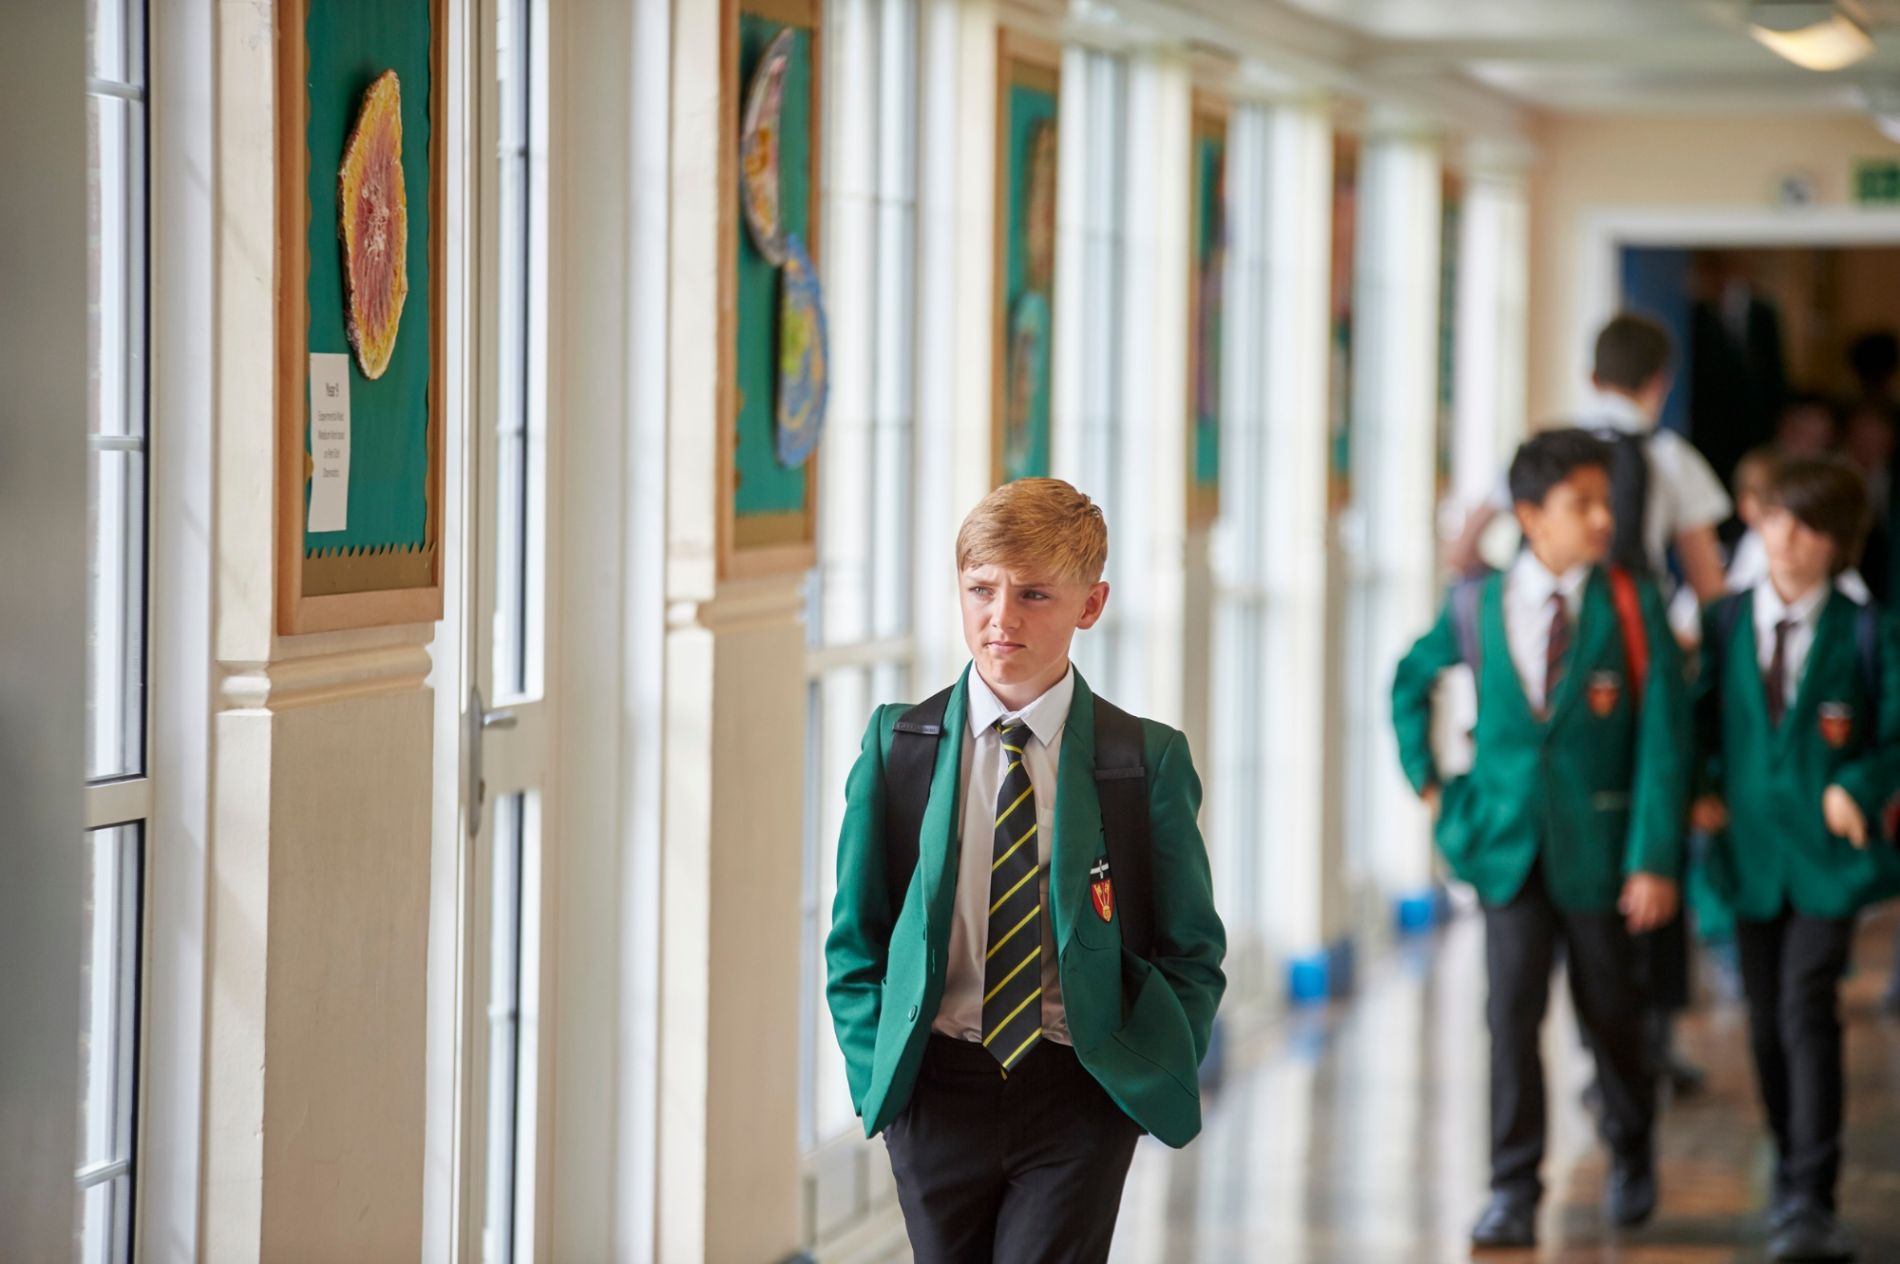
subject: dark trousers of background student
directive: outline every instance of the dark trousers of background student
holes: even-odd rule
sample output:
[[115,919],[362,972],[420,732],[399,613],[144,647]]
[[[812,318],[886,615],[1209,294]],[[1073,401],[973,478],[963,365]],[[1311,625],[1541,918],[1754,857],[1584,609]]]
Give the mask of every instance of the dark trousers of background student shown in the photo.
[[1645,1047],[1645,1004],[1636,969],[1634,944],[1619,913],[1575,912],[1557,907],[1546,890],[1540,861],[1512,902],[1484,908],[1489,995],[1487,1013],[1492,1045],[1490,1078],[1492,1190],[1531,1203],[1542,1195],[1539,1173],[1546,1139],[1546,1095],[1539,1035],[1547,1007],[1551,974],[1561,944],[1576,1012],[1596,1061],[1603,1102],[1598,1129],[1615,1156],[1641,1165],[1649,1162],[1656,1093]]
[[1044,1039],[1003,1078],[997,1061],[981,1045],[932,1034],[910,1103],[885,1131],[901,1208],[917,1264],[1015,1264],[1033,1261],[1098,1262],[1107,1259],[1125,1177],[1141,1130],[1110,1098],[1068,1047]]
[[1775,920],[1763,922],[1738,919],[1736,927],[1739,964],[1749,1008],[1751,1040],[1764,1110],[1777,1145],[1776,1194],[1808,1194],[1832,1210],[1840,1162],[1844,1077],[1838,986],[1848,962],[1856,919],[1806,918],[1786,908]]

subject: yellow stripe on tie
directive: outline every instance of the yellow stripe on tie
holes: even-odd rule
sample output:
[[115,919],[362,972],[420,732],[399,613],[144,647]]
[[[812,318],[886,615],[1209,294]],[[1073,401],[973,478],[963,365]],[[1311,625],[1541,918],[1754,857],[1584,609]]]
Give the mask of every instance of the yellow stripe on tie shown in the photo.
[[1005,770],[1003,774],[1003,780],[1006,780],[1015,771],[1023,765],[1020,759],[1011,764]]
[[989,948],[985,958],[986,962],[996,954],[1019,931],[1033,919],[1039,915],[1041,910],[1039,902],[1037,907],[1033,909],[1014,927],[1004,936]]
[[1035,835],[1040,824],[1034,825],[1001,856],[994,861],[992,867],[992,873],[1026,842]]
[[1008,983],[1028,965],[1040,957],[1040,946],[1029,954],[1014,968],[983,998],[983,1004],[987,1005]]
[[1007,1057],[1002,1060],[1001,1065],[1005,1073],[1026,1050],[1032,1044],[1043,1036],[1043,1029],[1039,1027],[1013,1052]]
[[1007,751],[1019,755],[1023,754],[1023,748],[1016,746],[1011,746],[1005,743],[1001,748]]
[[1032,1002],[1040,997],[1042,989],[1038,986],[1006,1017],[995,1028],[982,1042],[987,1047],[994,1038],[1018,1015]]
[[1006,892],[993,903],[989,910],[989,915],[993,916],[1022,886],[1037,875],[1040,871],[1040,865],[1038,864],[1025,874]]
[[1033,785],[1024,790],[1020,796],[996,819],[994,828],[1000,828],[1003,823],[1015,809],[1033,793]]

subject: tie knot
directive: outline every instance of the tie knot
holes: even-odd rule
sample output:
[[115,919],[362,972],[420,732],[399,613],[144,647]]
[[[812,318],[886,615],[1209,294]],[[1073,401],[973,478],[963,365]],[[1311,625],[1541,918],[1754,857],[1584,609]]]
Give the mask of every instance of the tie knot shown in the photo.
[[1776,632],[1778,636],[1786,636],[1794,631],[1799,626],[1799,621],[1792,618],[1785,618],[1776,624]]
[[1553,614],[1563,614],[1567,613],[1565,601],[1562,592],[1552,591],[1547,603]]
[[995,730],[1004,737],[1008,737],[1020,734],[1027,728],[1026,722],[1018,718],[1013,720],[1007,719],[998,719],[994,725]]

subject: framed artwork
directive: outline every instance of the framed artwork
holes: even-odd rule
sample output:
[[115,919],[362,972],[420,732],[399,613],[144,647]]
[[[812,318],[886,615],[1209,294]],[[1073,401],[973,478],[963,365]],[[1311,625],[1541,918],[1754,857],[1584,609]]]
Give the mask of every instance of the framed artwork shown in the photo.
[[822,0],[725,0],[721,108],[721,319],[719,383],[721,509],[718,542],[720,576],[735,578],[803,571],[815,563],[818,443],[828,396],[828,342],[818,258],[820,187]]
[[1220,498],[1220,435],[1225,276],[1227,253],[1226,224],[1226,149],[1227,109],[1222,102],[1196,94],[1192,108],[1189,302],[1190,329],[1188,403],[1189,464],[1188,517],[1190,529],[1206,527],[1218,517]]
[[1358,216],[1357,198],[1359,145],[1354,137],[1336,132],[1334,146],[1330,283],[1329,464],[1328,510],[1337,513],[1352,500],[1352,396],[1355,268]]
[[996,118],[995,238],[992,365],[992,484],[1049,474],[1051,466],[1052,351],[1060,83],[1060,49],[1006,29],[999,31]]
[[444,423],[443,366],[443,229],[446,0],[282,0],[277,6],[276,262],[278,279],[275,402],[279,460],[277,499],[277,627],[290,634],[437,620],[442,614],[441,530]]

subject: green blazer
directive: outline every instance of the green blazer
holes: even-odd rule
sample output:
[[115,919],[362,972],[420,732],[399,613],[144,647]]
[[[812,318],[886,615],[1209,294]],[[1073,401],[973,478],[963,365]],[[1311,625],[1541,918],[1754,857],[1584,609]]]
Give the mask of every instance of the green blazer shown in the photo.
[[[1093,696],[1078,672],[1059,757],[1049,895],[1064,1007],[1077,1057],[1134,1122],[1172,1147],[1186,1145],[1201,1129],[1198,1072],[1224,985],[1225,932],[1214,908],[1207,855],[1196,820],[1202,792],[1183,734],[1154,721],[1142,720],[1153,858],[1154,953],[1148,962],[1121,948],[1121,914],[1104,923],[1091,905],[1089,868],[1107,853],[1094,782]],[[886,888],[885,769],[895,724],[909,706],[884,704],[873,714],[849,781],[837,861],[837,892],[826,950],[829,1002],[853,1100],[869,1137],[881,1131],[908,1103],[943,990],[960,849],[961,756],[967,717],[967,667],[949,701],[919,841],[919,862],[900,908],[891,908]]]
[[[1678,878],[1690,759],[1689,716],[1683,662],[1654,585],[1637,581],[1650,658],[1643,704],[1634,706],[1622,633],[1606,572],[1598,567],[1587,581],[1576,629],[1550,715],[1543,720],[1531,708],[1510,655],[1502,610],[1503,574],[1492,576],[1481,591],[1475,761],[1471,772],[1442,785],[1435,841],[1455,875],[1473,886],[1483,904],[1503,905],[1516,896],[1541,855],[1545,882],[1556,904],[1577,911],[1613,910],[1626,876],[1637,871]],[[1450,601],[1436,623],[1399,663],[1392,691],[1394,725],[1404,773],[1418,792],[1441,781],[1430,746],[1432,692],[1441,673],[1462,660]]]
[[[1725,798],[1731,823],[1711,851],[1710,881],[1741,918],[1771,920],[1787,906],[1808,917],[1841,918],[1900,891],[1900,853],[1879,837],[1882,808],[1900,784],[1900,649],[1892,622],[1883,621],[1878,645],[1880,698],[1870,698],[1857,640],[1858,605],[1837,591],[1824,604],[1794,704],[1777,727],[1770,727],[1757,650],[1752,593],[1744,597],[1720,654],[1706,653],[1698,690],[1703,786]],[[1875,837],[1861,850],[1827,831],[1821,807],[1824,790],[1837,783],[1857,800]],[[1712,605],[1704,614],[1704,646],[1721,634]]]

